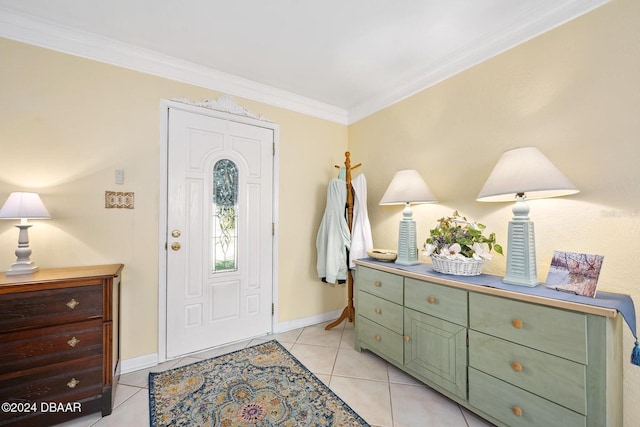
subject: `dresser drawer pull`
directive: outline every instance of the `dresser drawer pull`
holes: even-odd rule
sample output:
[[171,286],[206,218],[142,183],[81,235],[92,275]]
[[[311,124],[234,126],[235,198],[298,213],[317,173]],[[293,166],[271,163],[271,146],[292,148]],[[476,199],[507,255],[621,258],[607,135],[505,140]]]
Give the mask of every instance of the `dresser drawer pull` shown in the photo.
[[432,296],[430,296],[427,298],[427,302],[430,304],[434,304],[436,302],[436,298]]
[[66,304],[69,308],[73,309],[80,304],[80,303],[73,298],[67,303]]
[[381,336],[379,335],[375,335],[374,338],[376,341],[381,341]]
[[410,337],[405,335],[404,337],[403,335],[403,338],[404,342],[408,342],[410,341]]
[[81,341],[74,336],[69,340],[68,339],[67,344],[71,347],[75,347]]
[[521,417],[523,413],[521,408],[517,406],[513,406],[515,407],[512,407],[512,411],[517,417]]
[[518,319],[514,319],[511,323],[517,329],[522,329],[523,325],[523,324],[522,320]]
[[374,310],[375,314],[376,314],[380,315],[381,313],[381,309],[377,307]]
[[517,372],[521,372],[522,370],[523,369],[521,364],[517,362],[513,362],[511,365],[512,369]]
[[381,287],[382,284],[381,283],[379,280],[377,280],[374,282],[374,286],[379,287]]
[[72,389],[76,387],[76,386],[81,382],[74,378],[72,378],[67,384],[68,387]]

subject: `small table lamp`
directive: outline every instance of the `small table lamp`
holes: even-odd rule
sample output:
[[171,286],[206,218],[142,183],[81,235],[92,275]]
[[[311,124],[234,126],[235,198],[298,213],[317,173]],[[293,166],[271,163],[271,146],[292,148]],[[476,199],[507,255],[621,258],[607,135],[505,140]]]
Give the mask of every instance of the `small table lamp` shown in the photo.
[[39,269],[29,258],[32,252],[29,247],[28,230],[32,225],[27,223],[27,219],[49,219],[50,215],[37,193],[27,192],[12,192],[0,211],[0,219],[21,219],[21,223],[15,226],[20,229],[19,236],[18,247],[15,252],[17,260],[6,273],[6,275],[13,275],[33,273]]
[[506,274],[502,282],[510,284],[531,287],[537,286],[540,282],[537,277],[537,270],[535,248],[534,223],[528,218],[529,208],[525,202],[525,198],[531,199],[555,197],[579,193],[578,189],[535,147],[520,147],[504,152],[477,197],[478,202],[510,202],[516,200],[513,209],[513,217],[509,224],[508,235],[508,246]]
[[416,170],[401,170],[396,173],[379,204],[382,205],[388,205],[401,204],[405,205],[403,212],[403,218],[400,222],[399,230],[398,251],[397,258],[395,262],[402,265],[414,265],[419,263],[417,253],[418,255],[416,232],[416,224],[412,217],[411,203],[432,203],[437,201],[428,186]]

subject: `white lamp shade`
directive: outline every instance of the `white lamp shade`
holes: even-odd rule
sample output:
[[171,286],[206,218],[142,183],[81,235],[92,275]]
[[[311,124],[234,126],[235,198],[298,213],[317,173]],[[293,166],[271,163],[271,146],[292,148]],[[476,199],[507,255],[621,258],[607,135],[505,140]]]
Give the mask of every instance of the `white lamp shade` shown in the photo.
[[383,196],[379,204],[382,205],[388,205],[412,203],[435,203],[437,200],[417,170],[399,170],[395,175]]
[[37,193],[29,192],[12,192],[9,197],[0,210],[0,218],[5,219],[49,219],[50,215]]
[[527,199],[532,199],[562,196],[578,193],[579,191],[569,179],[535,147],[519,147],[504,152],[477,197],[478,202],[501,202],[514,201],[517,194],[524,193]]

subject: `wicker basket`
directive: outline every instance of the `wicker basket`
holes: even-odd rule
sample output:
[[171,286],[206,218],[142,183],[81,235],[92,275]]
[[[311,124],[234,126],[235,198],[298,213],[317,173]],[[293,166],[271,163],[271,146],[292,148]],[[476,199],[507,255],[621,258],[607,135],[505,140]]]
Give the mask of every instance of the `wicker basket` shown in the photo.
[[450,259],[444,256],[436,254],[432,254],[431,257],[433,269],[438,272],[446,274],[466,276],[471,276],[480,275],[484,261],[472,258],[458,259]]

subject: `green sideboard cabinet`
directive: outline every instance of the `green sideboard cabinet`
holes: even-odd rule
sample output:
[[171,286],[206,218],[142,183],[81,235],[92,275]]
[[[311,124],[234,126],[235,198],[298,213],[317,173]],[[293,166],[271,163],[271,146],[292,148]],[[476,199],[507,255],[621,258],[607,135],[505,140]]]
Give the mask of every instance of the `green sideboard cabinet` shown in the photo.
[[398,268],[390,264],[358,260],[355,281],[355,349],[370,351],[471,411],[499,426],[580,426],[589,427],[622,426],[622,318],[615,310],[544,298],[491,287],[472,284],[463,277],[422,274]]

